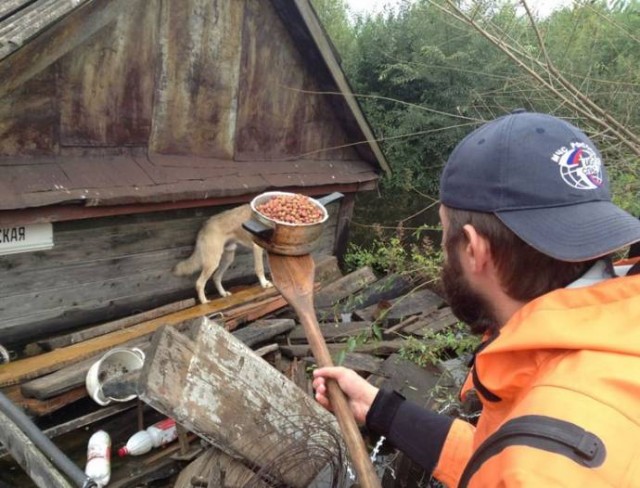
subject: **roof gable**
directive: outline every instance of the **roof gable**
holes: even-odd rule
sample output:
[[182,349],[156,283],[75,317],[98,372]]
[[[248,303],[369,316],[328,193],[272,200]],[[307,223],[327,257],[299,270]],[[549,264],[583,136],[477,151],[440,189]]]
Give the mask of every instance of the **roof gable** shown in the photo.
[[[109,205],[204,198],[249,194],[276,187],[314,187],[335,184],[364,184],[376,181],[378,169],[389,169],[349,87],[329,43],[308,1],[254,0],[233,1],[187,0],[179,2],[108,0],[36,0],[0,20],[0,33],[10,20],[14,27],[37,32],[0,62],[0,111],[0,153],[0,162],[7,186],[15,189],[0,196],[0,208],[11,209],[66,203]],[[321,94],[340,91],[342,96]],[[8,38],[0,37],[0,49]]]

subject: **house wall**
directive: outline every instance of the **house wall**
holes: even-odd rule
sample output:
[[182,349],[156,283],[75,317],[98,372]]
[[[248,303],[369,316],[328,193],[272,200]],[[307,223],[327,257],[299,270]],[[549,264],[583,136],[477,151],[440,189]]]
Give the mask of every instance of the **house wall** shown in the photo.
[[[170,272],[174,265],[192,252],[198,230],[207,218],[230,207],[211,207],[205,208],[81,220],[54,223],[54,246],[52,250],[0,256],[0,317],[0,343],[5,344],[30,342],[45,336],[50,337],[60,332],[108,321],[185,298],[195,297],[194,285],[197,274],[190,277],[176,277]],[[234,262],[225,275],[224,283],[230,284],[257,284],[253,269],[253,260],[250,251],[239,248]],[[313,254],[318,257],[334,254],[339,203],[329,205],[330,218]],[[218,296],[210,281],[206,293],[211,299]]]

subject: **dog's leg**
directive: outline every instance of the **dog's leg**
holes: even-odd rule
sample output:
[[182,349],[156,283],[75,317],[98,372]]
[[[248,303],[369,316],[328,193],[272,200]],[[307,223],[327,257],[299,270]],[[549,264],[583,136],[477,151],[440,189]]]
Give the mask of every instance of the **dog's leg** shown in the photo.
[[268,288],[273,286],[271,282],[266,279],[265,275],[263,255],[263,249],[259,246],[253,242],[253,248],[254,264],[255,272],[263,288]]
[[202,252],[202,270],[196,282],[196,289],[198,297],[201,303],[204,304],[209,302],[205,295],[205,287],[208,280],[214,273],[218,267],[222,256],[224,252],[224,243],[212,240],[202,247],[207,250]]
[[222,279],[225,272],[229,267],[232,263],[235,257],[235,252],[237,247],[235,243],[230,243],[225,246],[219,265],[215,272],[213,276],[213,281],[216,288],[219,294],[223,297],[230,296],[232,293],[225,290],[222,285]]

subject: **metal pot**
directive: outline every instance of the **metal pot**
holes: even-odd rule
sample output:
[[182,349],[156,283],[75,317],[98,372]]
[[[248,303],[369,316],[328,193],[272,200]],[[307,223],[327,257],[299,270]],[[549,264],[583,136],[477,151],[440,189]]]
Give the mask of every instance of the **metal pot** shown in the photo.
[[251,201],[252,219],[243,223],[243,228],[252,234],[254,242],[269,251],[278,254],[294,256],[308,254],[312,251],[322,232],[324,224],[328,218],[328,213],[325,206],[334,201],[345,196],[337,191],[319,199],[309,198],[323,213],[323,220],[310,224],[293,224],[276,221],[265,216],[257,211],[257,207],[263,203],[275,197],[285,195],[296,195],[293,193],[273,191],[263,193],[257,196]]

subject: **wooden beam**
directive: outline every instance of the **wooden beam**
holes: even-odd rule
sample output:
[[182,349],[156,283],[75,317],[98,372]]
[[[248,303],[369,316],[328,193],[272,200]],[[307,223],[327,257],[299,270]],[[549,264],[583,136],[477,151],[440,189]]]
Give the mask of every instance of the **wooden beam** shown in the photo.
[[265,468],[268,473],[291,487],[306,487],[327,461],[327,451],[332,449],[332,441],[340,438],[335,419],[306,394],[227,331],[209,321],[204,321],[194,342],[167,326],[156,332],[140,377],[139,398],[155,409],[174,419],[187,429],[233,456],[241,458],[254,465]]
[[88,0],[40,0],[18,11],[14,11],[14,14],[5,21],[0,27],[0,61],[8,56],[13,52],[19,49],[37,35],[51,26]]
[[231,296],[214,300],[207,304],[199,305],[161,317],[124,329],[63,348],[57,349],[50,352],[5,364],[0,366],[0,387],[15,384],[27,379],[31,379],[62,368],[67,365],[144,335],[151,334],[162,325],[177,325],[189,319],[209,315],[226,310],[248,301],[263,299],[275,296],[278,292],[273,288],[264,290],[259,285],[235,293]]
[[[246,203],[256,194],[243,195],[196,200],[188,200],[173,202],[148,203],[127,205],[101,206],[55,205],[50,206],[15,210],[0,210],[0,224],[5,226],[89,219],[111,216],[137,214],[141,214],[162,211],[228,205]],[[337,191],[345,193],[369,190],[375,189],[375,181],[363,184],[333,185],[314,188],[305,188],[305,194],[312,196],[323,195]],[[280,191],[297,192],[301,189],[297,188],[279,188]]]
[[0,21],[4,20],[8,16],[13,14],[19,10],[33,3],[38,0],[3,0],[0,6]]
[[30,42],[8,56],[0,64],[0,98],[11,92],[58,60],[67,53],[85,41],[98,31],[113,21],[125,12],[128,5],[135,4],[138,0],[89,0],[82,6],[77,8],[74,12],[48,28]]
[[[340,65],[328,37],[308,0],[271,0],[273,5],[287,24],[292,36],[297,41],[303,41],[300,30],[295,30],[294,26],[303,24],[307,30],[305,37],[310,37],[317,49],[338,90],[339,94],[332,97],[341,99],[351,113],[364,137],[367,144],[381,168],[387,173],[392,172],[366,119],[355,97]],[[302,22],[301,24],[292,13],[292,3],[294,3]],[[304,52],[305,59],[309,57],[309,52]],[[299,42],[298,46],[302,46],[309,43]]]
[[51,350],[77,343],[124,328],[165,315],[169,313],[192,307],[196,305],[195,299],[187,299],[165,305],[133,315],[68,334],[48,338],[38,341],[37,344],[46,350]]

